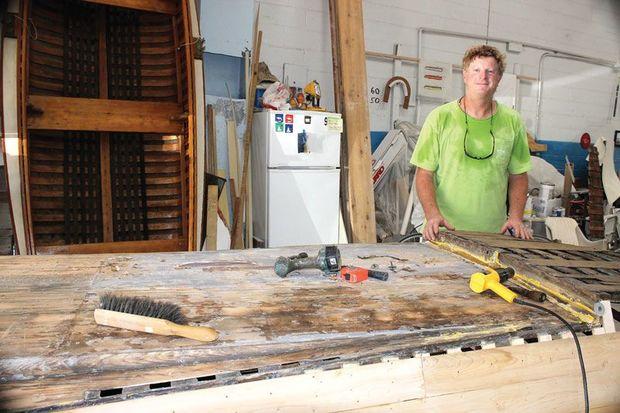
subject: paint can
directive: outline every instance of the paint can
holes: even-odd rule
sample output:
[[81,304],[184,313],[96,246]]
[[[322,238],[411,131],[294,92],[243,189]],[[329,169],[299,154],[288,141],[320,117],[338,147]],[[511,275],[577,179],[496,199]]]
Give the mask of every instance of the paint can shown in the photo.
[[539,196],[541,200],[546,200],[551,199],[554,197],[554,193],[555,185],[550,183],[542,183],[540,189],[540,191]]
[[552,216],[555,217],[564,217],[565,215],[565,208],[563,207],[557,207],[552,210]]

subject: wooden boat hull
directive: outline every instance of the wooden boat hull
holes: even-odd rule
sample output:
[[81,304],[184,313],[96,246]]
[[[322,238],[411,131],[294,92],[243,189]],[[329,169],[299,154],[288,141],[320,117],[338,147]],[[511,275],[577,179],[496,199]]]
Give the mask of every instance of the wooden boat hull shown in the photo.
[[9,18],[16,22],[14,31],[3,37],[3,146],[16,248],[19,254],[99,252],[117,251],[122,243],[125,252],[198,250],[201,234],[204,161],[204,88],[201,53],[194,50],[199,33],[195,2],[184,0],[162,0],[147,2],[54,0],[12,0],[8,6]]
[[[387,282],[374,280],[353,284],[326,277],[317,269],[300,271],[283,279],[274,274],[273,265],[278,256],[289,256],[301,250],[311,252],[314,247],[182,253],[103,255],[0,257],[0,287],[5,311],[0,326],[5,333],[0,351],[0,406],[9,411],[38,410],[185,412],[206,411],[329,411],[372,410],[463,412],[583,411],[583,393],[575,344],[562,323],[550,315],[505,301],[491,294],[473,294],[468,285],[469,275],[480,270],[478,266],[428,244],[340,245],[343,263],[363,267],[396,265]],[[179,337],[161,336],[97,325],[92,317],[101,294],[111,291],[178,304],[192,324],[213,327],[221,334],[216,342],[202,343]],[[576,329],[584,352],[592,411],[619,411],[620,361],[620,335],[604,324],[582,322],[564,307],[548,301],[542,305],[559,312]],[[540,243],[522,241],[519,250],[565,254],[568,250],[538,249]],[[584,302],[591,293],[561,288],[571,303]],[[618,287],[594,280],[591,274],[581,274],[593,290]],[[612,253],[582,254],[582,259],[613,259]],[[566,283],[565,273],[558,271],[554,289]],[[497,234],[494,244],[514,242]],[[562,244],[547,243],[546,247],[557,248]],[[550,274],[537,280],[549,281]]]

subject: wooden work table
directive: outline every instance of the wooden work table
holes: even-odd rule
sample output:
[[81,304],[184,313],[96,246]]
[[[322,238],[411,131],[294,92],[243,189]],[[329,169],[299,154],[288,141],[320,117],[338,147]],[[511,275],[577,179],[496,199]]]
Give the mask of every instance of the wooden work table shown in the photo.
[[[303,251],[316,255],[319,247],[187,253],[0,257],[0,407],[17,410],[56,407],[77,407],[179,389],[201,388],[296,374],[308,369],[323,368],[352,361],[362,363],[387,356],[410,357],[418,353],[441,353],[453,347],[477,349],[486,342],[506,343],[515,338],[534,338],[541,334],[557,335],[563,328],[555,318],[521,306],[509,304],[492,294],[473,294],[468,286],[469,275],[481,269],[459,257],[427,244],[387,244],[379,245],[341,245],[343,264],[369,268],[375,263],[382,271],[392,264],[395,268],[387,282],[371,279],[360,284],[351,284],[323,276],[319,270],[303,270],[283,279],[275,275],[272,264],[279,255],[291,256]],[[92,315],[105,291],[178,303],[192,324],[211,326],[220,332],[220,339],[209,344],[183,338],[159,336],[96,325]],[[593,327],[562,313],[580,331]]]

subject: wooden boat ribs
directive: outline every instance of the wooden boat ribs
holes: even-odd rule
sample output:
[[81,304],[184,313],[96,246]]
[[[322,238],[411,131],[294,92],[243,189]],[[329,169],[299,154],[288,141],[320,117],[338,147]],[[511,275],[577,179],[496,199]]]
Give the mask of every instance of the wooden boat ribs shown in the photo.
[[[166,14],[74,0],[32,0],[29,17],[37,32],[27,40],[26,82],[26,129],[22,135],[27,153],[23,166],[27,177],[24,194],[32,222],[33,252],[42,253],[66,252],[81,252],[80,244],[100,244],[100,252],[111,251],[109,243],[136,241],[134,252],[186,248],[191,231],[189,215],[191,194],[190,176],[194,173],[192,116],[193,78],[188,72],[188,54],[182,52],[187,33],[186,8],[175,6],[176,14]],[[172,11],[172,2],[165,2],[165,11]],[[88,246],[88,252],[97,251],[97,246]]]

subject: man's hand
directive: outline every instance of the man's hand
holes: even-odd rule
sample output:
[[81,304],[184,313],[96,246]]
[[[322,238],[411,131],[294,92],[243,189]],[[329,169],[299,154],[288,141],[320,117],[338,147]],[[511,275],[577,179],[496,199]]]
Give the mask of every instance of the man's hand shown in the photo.
[[433,241],[435,240],[439,232],[439,227],[444,227],[450,230],[454,230],[455,228],[440,214],[428,218],[423,233],[423,235],[426,240]]
[[439,232],[439,228],[442,226],[450,230],[454,230],[454,228],[443,216],[440,212],[436,202],[435,193],[435,186],[433,178],[435,172],[418,167],[415,176],[415,183],[419,199],[423,207],[427,221],[423,233],[424,239],[431,241],[435,240]]
[[509,187],[508,194],[510,207],[508,219],[500,231],[502,234],[508,230],[510,230],[512,236],[524,239],[532,239],[531,232],[528,228],[524,226],[522,218],[527,197],[528,183],[527,173],[521,173],[523,174],[509,175]]
[[507,231],[511,230],[511,234],[515,237],[520,238],[526,240],[532,239],[532,237],[530,229],[526,227],[521,219],[509,217],[509,218],[502,227],[500,231],[501,235]]

